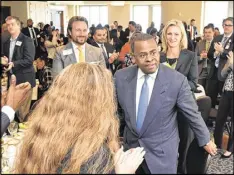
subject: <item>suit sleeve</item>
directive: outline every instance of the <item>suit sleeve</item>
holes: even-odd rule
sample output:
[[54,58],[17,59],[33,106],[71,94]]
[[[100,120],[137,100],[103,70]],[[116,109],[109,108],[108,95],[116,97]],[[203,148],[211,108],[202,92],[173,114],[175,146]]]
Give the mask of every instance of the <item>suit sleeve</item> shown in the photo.
[[211,42],[210,48],[208,52],[207,56],[209,60],[214,60],[212,61],[216,60],[214,58],[214,53],[215,51],[214,46],[214,42],[216,42],[215,39]]
[[58,50],[56,50],[55,58],[53,60],[52,74],[53,78],[59,74],[64,68],[64,65],[61,54],[62,54],[62,52]]
[[195,50],[195,51],[197,58],[198,64],[202,63],[203,61],[203,60],[200,56],[201,51],[200,50],[199,43],[197,43]]
[[198,66],[197,57],[195,53],[191,56],[193,56],[192,62],[189,72],[188,76],[189,84],[192,90],[196,89],[196,85],[198,81]]
[[182,112],[184,117],[185,117],[194,133],[196,138],[197,138],[199,146],[203,146],[207,144],[210,140],[210,134],[208,129],[202,117],[200,112],[198,111],[198,107],[192,95],[192,93],[188,84],[188,82],[185,77],[181,85],[177,100],[177,104],[178,110]]
[[7,115],[8,114],[6,114],[3,112],[1,112],[1,138],[2,136],[7,129],[10,124],[10,121]]
[[26,37],[24,41],[23,48],[23,52],[22,59],[14,61],[13,60],[14,65],[14,69],[17,70],[25,68],[33,65],[33,63],[35,55],[35,47],[32,39],[27,37]]
[[118,82],[117,84],[118,79],[116,75],[118,74],[114,74],[114,83],[116,91],[115,90],[117,105],[118,105],[117,107],[117,111],[119,119],[120,125],[120,137],[123,137],[124,130],[126,123],[125,124],[125,119],[124,110],[122,108],[118,99],[118,91],[117,93],[118,86]]
[[100,63],[99,64],[105,67],[106,67],[106,63],[103,55],[100,49],[99,55],[99,59]]

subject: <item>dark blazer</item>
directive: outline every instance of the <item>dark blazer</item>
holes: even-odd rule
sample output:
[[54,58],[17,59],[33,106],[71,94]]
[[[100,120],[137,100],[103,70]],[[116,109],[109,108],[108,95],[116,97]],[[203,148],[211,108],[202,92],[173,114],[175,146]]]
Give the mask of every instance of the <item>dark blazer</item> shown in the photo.
[[[25,35],[29,37],[30,37],[30,33],[28,27],[24,27],[26,28],[23,28],[21,32]],[[40,33],[39,29],[34,27],[33,27],[37,38],[37,35],[41,34]]]
[[[220,81],[224,81],[225,79],[221,76],[221,72],[223,68],[226,63],[227,59],[227,55],[229,51],[232,51],[234,46],[233,45],[233,33],[224,45],[224,51],[220,56],[219,64],[218,69],[218,80]],[[224,36],[223,34],[214,38],[211,44],[208,54],[208,79],[209,79],[213,76],[215,67],[215,63],[214,54],[215,50],[214,47],[214,43],[219,42],[221,42]],[[230,45],[229,46],[229,47],[226,46]]]
[[136,129],[136,91],[138,67],[136,65],[117,71],[114,78],[117,94],[117,98],[120,105],[124,112],[124,118],[126,125],[124,131],[124,146],[126,149],[130,148],[134,148],[138,146],[144,147],[146,152],[145,157],[146,162],[149,169],[152,174],[176,174],[178,153],[179,138],[177,120],[177,112],[180,111],[187,120],[195,134],[199,144],[199,146],[203,146],[210,141],[210,135],[205,123],[201,116],[200,112],[198,112],[198,107],[194,99],[187,80],[182,74],[162,64],[160,64],[150,100],[143,125],[141,131],[138,133]]
[[[104,43],[104,47],[105,46],[108,58],[109,60],[110,54],[112,54],[114,52],[115,48],[113,47],[114,46],[108,43]],[[108,60],[105,59],[106,65],[106,67],[112,71],[113,74],[114,71],[113,62],[111,65]],[[92,45],[99,48],[99,46],[95,41],[91,43],[93,44]]]
[[9,121],[8,115],[3,112],[1,112],[1,138],[2,136],[7,129],[10,124],[10,119]]
[[[185,76],[187,77],[189,84],[191,88],[191,90],[195,90],[196,89],[196,85],[198,81],[198,65],[197,58],[195,53],[186,49],[182,49],[184,50],[181,50],[177,64],[175,70],[176,70],[181,73]],[[160,54],[160,63],[166,63],[166,54],[162,52]]]
[[[22,33],[20,33],[18,37],[16,42],[21,42],[21,45],[15,45],[15,46],[12,58],[12,62],[14,63],[14,67],[12,69],[13,74],[15,74],[17,82],[15,83],[18,84],[28,82],[32,85],[30,86],[33,87],[36,85],[35,76],[35,71],[33,65],[34,58],[35,54],[35,47],[32,39],[26,36]],[[9,39],[4,43],[4,47],[3,52],[6,57],[9,58],[10,39]]]

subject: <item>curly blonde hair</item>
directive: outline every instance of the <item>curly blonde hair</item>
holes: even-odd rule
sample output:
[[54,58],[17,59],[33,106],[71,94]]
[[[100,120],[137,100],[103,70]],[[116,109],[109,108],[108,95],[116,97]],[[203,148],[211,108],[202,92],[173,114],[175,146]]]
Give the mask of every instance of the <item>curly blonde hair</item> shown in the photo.
[[180,50],[185,49],[187,49],[188,42],[187,40],[187,36],[184,25],[183,25],[182,21],[174,19],[169,21],[168,21],[164,28],[163,27],[162,36],[162,48],[163,48],[162,52],[166,53],[168,49],[168,46],[166,37],[168,28],[172,26],[176,26],[180,28],[181,32],[181,33]]
[[[15,173],[36,174],[55,173],[69,151],[72,150],[69,162],[61,173],[79,173],[82,164],[84,164],[106,144],[109,154],[102,153],[96,161],[88,169],[88,173],[109,173],[114,167],[113,155],[119,147],[119,142],[118,138],[119,130],[119,122],[116,113],[117,108],[115,96],[115,92],[111,73],[106,69],[101,66],[84,63],[69,65],[56,77],[50,88],[38,104],[32,113],[29,119],[29,127],[25,134],[20,152],[16,156]],[[103,166],[103,159],[107,160]]]

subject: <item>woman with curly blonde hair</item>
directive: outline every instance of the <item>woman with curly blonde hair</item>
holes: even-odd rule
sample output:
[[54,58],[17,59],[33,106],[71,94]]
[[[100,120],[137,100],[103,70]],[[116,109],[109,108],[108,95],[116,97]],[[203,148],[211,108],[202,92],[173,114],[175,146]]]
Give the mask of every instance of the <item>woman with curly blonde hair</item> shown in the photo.
[[[35,174],[54,173],[110,173],[115,169],[116,173],[123,172],[130,173],[119,163],[125,163],[123,158],[126,154],[119,149],[119,142],[118,138],[119,122],[116,113],[116,101],[114,95],[114,88],[111,73],[106,69],[99,66],[86,63],[80,63],[71,65],[64,69],[56,78],[50,88],[45,94],[29,118],[29,128],[26,133],[21,146],[20,151],[17,155],[15,165],[15,173]],[[131,159],[136,158],[139,165],[143,159],[144,151],[136,149],[127,153],[131,155],[133,151]],[[119,152],[118,161],[114,158],[117,151]],[[138,167],[136,163],[134,169]],[[131,169],[131,173],[136,170]]]

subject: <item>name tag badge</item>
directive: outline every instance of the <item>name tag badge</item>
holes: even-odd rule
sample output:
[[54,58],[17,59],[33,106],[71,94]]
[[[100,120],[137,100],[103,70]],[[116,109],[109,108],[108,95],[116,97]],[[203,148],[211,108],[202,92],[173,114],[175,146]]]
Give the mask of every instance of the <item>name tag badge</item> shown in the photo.
[[225,48],[226,50],[229,49],[230,45],[230,43],[228,43]]
[[112,53],[109,53],[109,57],[111,57]]
[[73,53],[72,50],[73,49],[69,49],[67,50],[63,50],[63,55],[66,56],[64,55],[69,55]]
[[17,41],[16,44],[17,46],[21,46],[22,42],[21,41]]

